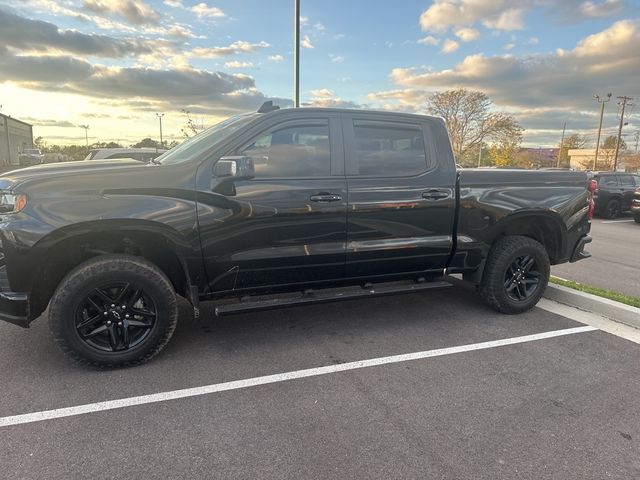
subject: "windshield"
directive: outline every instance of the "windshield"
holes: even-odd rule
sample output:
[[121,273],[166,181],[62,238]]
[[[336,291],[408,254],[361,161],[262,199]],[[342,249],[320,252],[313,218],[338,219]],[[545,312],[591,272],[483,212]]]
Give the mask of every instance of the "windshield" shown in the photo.
[[227,138],[237,130],[250,122],[258,114],[252,113],[247,113],[234,116],[207,129],[177,146],[155,159],[154,163],[166,165],[185,162],[198,157],[205,153],[209,148]]

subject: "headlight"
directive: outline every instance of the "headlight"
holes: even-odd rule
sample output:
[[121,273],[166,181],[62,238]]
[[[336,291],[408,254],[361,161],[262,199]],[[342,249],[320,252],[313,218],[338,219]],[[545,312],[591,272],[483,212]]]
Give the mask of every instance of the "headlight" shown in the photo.
[[18,194],[8,191],[0,191],[0,213],[15,213],[19,212],[23,210],[27,203],[27,199],[26,195]]

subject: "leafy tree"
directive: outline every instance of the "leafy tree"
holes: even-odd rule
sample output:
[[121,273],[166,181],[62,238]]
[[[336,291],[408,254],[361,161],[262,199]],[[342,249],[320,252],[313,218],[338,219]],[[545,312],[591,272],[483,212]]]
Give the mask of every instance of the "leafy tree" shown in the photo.
[[[612,170],[615,158],[615,152],[617,140],[617,135],[610,135],[604,139],[599,148],[597,163],[595,167],[595,171],[607,171]],[[583,167],[587,169],[593,169],[593,159],[586,159],[580,162]],[[626,147],[625,139],[621,139],[620,147],[620,151],[624,151]]]
[[570,165],[570,159],[568,153],[569,150],[576,149],[581,149],[585,147],[587,143],[586,137],[577,133],[565,137],[564,141],[561,142],[560,149],[560,165],[567,167]]
[[181,143],[179,142],[175,140],[174,140],[170,142],[167,147],[169,149],[171,149],[175,147]]
[[511,138],[507,138],[495,143],[490,147],[489,152],[492,164],[498,167],[519,166],[530,166],[528,165],[519,165],[517,155],[521,141],[522,135],[520,134]]
[[144,138],[144,139],[135,144],[131,145],[132,148],[159,148],[160,144],[154,140],[150,138]]
[[493,103],[485,93],[462,88],[434,93],[427,102],[427,109],[429,113],[443,117],[447,125],[451,139],[453,149],[455,157],[465,163],[473,163],[468,157],[474,149],[477,157],[479,145],[488,140],[500,144],[505,142],[509,143],[512,139],[521,138],[523,129],[512,116],[502,113],[492,111]]

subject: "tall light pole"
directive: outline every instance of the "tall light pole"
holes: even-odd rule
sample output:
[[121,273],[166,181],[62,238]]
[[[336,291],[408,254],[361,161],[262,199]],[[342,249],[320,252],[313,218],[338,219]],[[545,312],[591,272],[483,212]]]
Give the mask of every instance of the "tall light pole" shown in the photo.
[[300,105],[300,94],[299,90],[300,88],[300,0],[294,0],[294,107],[298,108]]
[[617,138],[616,145],[613,170],[615,172],[617,169],[619,151],[620,143],[621,143],[622,129],[624,121],[625,108],[627,104],[627,100],[628,101],[633,99],[631,97],[623,96],[616,97],[620,100],[619,105],[621,105],[621,112]]
[[89,125],[80,125],[81,128],[85,129],[85,135],[86,145],[87,149],[89,147],[88,140],[88,133]]
[[163,113],[156,113],[156,115],[159,119],[160,137],[160,144],[162,148],[163,146],[163,142],[162,123],[162,119],[165,114]]
[[594,98],[601,104],[601,108],[599,125],[597,137],[595,156],[592,170],[595,171],[596,169],[598,157],[600,141],[602,125],[603,121],[603,116],[605,104],[610,100],[612,95],[611,93],[607,93],[607,100],[601,100],[599,95],[594,95]]

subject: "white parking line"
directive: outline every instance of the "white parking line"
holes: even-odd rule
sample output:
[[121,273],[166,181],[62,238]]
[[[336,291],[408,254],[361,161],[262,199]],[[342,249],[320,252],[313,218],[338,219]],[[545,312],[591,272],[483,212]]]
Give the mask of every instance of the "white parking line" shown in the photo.
[[210,385],[100,402],[11,416],[0,417],[0,427],[30,423],[85,414],[184,398],[192,397],[274,383],[364,368],[454,354],[493,348],[597,330],[590,325],[504,339],[425,351],[370,359],[301,370]]
[[631,219],[627,219],[623,220],[612,220],[599,222],[604,224],[613,223],[619,223],[632,222],[635,220]]

